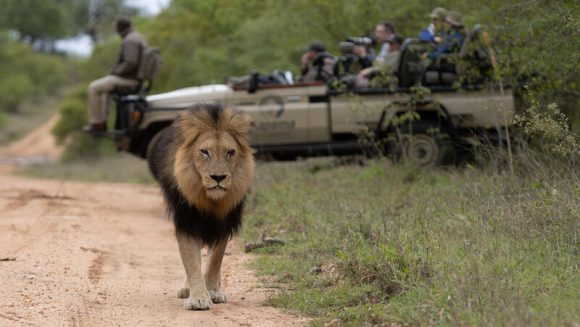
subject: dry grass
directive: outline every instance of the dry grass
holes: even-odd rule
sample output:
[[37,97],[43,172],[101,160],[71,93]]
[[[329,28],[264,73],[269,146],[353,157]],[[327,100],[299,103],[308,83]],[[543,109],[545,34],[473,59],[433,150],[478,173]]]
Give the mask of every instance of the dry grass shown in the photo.
[[61,162],[36,164],[19,168],[15,173],[38,178],[42,178],[66,180],[74,180],[108,182],[154,184],[155,182],[148,169],[146,161],[126,153],[120,153],[110,156],[98,158],[88,158],[84,160],[77,160]]
[[17,113],[5,113],[3,115],[0,127],[0,144],[7,144],[24,136],[48,120],[56,111],[59,101],[59,96],[54,96],[52,97],[44,97],[40,99],[32,99],[27,101],[22,105]]

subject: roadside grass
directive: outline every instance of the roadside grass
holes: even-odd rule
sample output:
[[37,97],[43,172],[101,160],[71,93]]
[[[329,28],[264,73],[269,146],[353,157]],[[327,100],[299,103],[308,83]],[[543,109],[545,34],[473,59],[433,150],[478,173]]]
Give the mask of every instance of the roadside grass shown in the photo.
[[370,161],[366,167],[322,165],[308,161],[304,162],[259,164],[254,190],[250,196],[243,235],[247,241],[255,241],[265,236],[283,238],[287,244],[258,249],[260,255],[255,265],[265,285],[279,290],[268,302],[272,305],[298,311],[313,317],[312,326],[419,325],[447,325],[574,326],[580,322],[580,285],[578,239],[580,220],[580,176],[577,167],[561,164],[546,164],[531,157],[517,162],[515,176],[500,172],[496,169],[467,167],[460,169],[422,171],[379,160]]
[[60,100],[61,93],[66,93],[66,90],[60,90],[56,95],[50,96],[45,96],[38,98],[33,98],[26,101],[20,106],[18,112],[14,113],[3,113],[0,128],[0,145],[9,143],[22,137],[30,132],[48,120],[55,112]]
[[20,175],[37,178],[51,179],[105,182],[130,183],[149,184],[153,185],[155,182],[148,169],[146,161],[126,153],[119,153],[96,158],[92,157],[84,159],[69,160],[58,162],[40,163],[17,168],[14,173]]

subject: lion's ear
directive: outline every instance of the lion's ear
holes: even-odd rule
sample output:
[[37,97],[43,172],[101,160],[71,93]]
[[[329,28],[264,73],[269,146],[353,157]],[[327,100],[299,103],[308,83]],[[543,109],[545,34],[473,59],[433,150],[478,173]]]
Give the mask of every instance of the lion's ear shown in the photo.
[[231,116],[228,122],[227,130],[232,134],[240,137],[248,135],[251,125],[251,121],[250,116],[246,113],[236,110],[232,110]]
[[187,112],[186,112],[179,115],[174,124],[178,131],[177,136],[179,139],[179,144],[185,145],[186,144],[190,144],[194,142],[201,133],[200,129],[196,127],[196,121],[195,117]]
[[250,147],[249,133],[251,126],[251,120],[249,115],[241,111],[236,110],[232,110],[231,116],[229,120],[227,129],[230,134],[234,137],[242,148],[244,152],[250,154],[254,154],[254,150]]

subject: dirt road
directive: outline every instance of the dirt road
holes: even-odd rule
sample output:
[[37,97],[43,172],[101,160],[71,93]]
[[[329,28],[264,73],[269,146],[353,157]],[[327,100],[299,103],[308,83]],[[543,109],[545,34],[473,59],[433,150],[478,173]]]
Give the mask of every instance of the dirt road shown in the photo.
[[184,276],[171,223],[166,217],[159,191],[154,187],[124,184],[87,183],[39,180],[11,176],[2,169],[0,176],[0,326],[302,326],[306,320],[263,305],[269,290],[259,288],[256,278],[246,265],[253,257],[244,253],[239,241],[230,242],[224,261],[223,285],[229,296],[229,303],[214,305],[210,311],[185,311],[182,306],[183,300],[176,298],[176,291],[181,286]]

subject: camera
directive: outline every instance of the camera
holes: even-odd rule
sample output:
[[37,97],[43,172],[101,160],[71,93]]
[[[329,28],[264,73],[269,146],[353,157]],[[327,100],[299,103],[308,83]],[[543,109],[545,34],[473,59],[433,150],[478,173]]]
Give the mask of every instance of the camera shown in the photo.
[[359,37],[355,37],[351,36],[346,39],[347,42],[349,42],[353,43],[358,46],[362,46],[369,47],[375,45],[376,41],[373,38],[364,36]]

